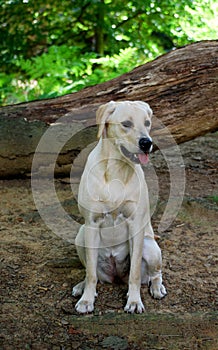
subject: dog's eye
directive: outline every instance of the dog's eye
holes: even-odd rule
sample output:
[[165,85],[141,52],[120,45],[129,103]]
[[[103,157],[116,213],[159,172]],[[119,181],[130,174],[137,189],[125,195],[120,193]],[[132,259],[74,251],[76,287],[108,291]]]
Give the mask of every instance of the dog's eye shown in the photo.
[[149,120],[146,120],[144,124],[146,126],[144,127],[149,127],[151,124]]
[[123,127],[127,128],[131,128],[133,125],[133,123],[129,120],[125,120],[127,121],[121,122],[121,123]]

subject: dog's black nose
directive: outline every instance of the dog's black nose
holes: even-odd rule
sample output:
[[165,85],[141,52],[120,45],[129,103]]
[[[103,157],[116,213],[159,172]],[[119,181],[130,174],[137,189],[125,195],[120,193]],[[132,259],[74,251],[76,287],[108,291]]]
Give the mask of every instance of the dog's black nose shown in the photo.
[[149,152],[151,149],[152,144],[152,140],[149,138],[148,138],[142,137],[144,138],[140,138],[139,141],[139,148],[145,153],[149,153]]

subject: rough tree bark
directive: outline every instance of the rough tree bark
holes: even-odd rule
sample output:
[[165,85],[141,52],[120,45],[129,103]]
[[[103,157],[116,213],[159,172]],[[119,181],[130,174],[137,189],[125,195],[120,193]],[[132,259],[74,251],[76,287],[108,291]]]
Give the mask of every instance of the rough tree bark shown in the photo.
[[[218,73],[218,41],[202,41],[170,52],[149,63],[138,67],[126,74],[102,84],[86,88],[79,92],[54,99],[37,101],[0,108],[0,178],[12,176],[28,175],[31,170],[31,164],[36,147],[42,135],[51,125],[56,127],[58,137],[59,130],[57,126],[63,124],[60,118],[66,116],[64,123],[82,129],[87,128],[78,133],[67,143],[60,152],[56,168],[57,174],[66,174],[69,170],[75,156],[78,152],[96,139],[95,113],[98,106],[111,100],[142,100],[148,102],[152,108],[156,117],[165,125],[178,143],[184,142],[211,131],[218,130],[217,108],[218,104],[218,85],[217,81]],[[164,140],[166,133],[166,128],[162,128],[154,123],[152,135],[159,134]],[[48,143],[47,153],[53,152]]]

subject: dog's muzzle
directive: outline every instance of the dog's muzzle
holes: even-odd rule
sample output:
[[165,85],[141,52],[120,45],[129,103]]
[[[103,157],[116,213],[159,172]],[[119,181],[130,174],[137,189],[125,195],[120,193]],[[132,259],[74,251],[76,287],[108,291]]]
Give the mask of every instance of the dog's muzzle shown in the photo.
[[139,146],[140,150],[144,152],[146,154],[150,153],[152,149],[152,140],[149,138],[143,137],[139,139]]
[[132,153],[128,151],[125,147],[121,145],[121,150],[124,156],[133,162],[133,163],[145,165],[148,163],[149,159],[148,155],[152,150],[152,140],[149,138],[141,138],[139,141],[139,147],[140,151],[137,153]]

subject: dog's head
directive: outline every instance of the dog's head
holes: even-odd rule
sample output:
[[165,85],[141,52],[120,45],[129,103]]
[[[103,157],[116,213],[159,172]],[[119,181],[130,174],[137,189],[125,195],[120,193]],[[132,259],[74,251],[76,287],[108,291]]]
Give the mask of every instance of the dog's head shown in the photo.
[[151,124],[152,111],[150,107],[147,103],[140,101],[128,101],[116,102],[112,101],[99,107],[96,114],[96,120],[99,127],[98,134],[98,138],[102,137],[105,138],[110,138],[119,149],[123,156],[134,163],[146,164],[148,161],[148,155],[152,148],[152,140],[149,135]]

